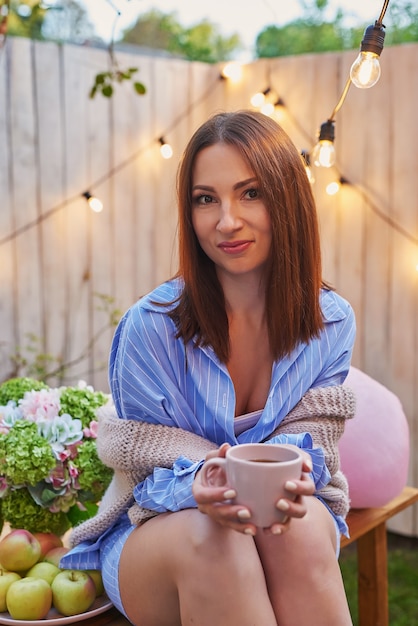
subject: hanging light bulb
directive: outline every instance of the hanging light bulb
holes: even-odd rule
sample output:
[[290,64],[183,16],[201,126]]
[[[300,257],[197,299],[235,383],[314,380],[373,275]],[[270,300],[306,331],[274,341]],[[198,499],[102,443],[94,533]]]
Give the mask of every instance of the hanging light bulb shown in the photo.
[[98,213],[102,211],[103,209],[103,204],[100,199],[94,196],[88,191],[87,191],[82,194],[82,195],[87,201],[90,207],[93,211]]
[[264,102],[260,109],[261,113],[262,113],[267,116],[271,116],[274,114],[275,110],[274,104],[271,102]]
[[285,114],[285,108],[286,110],[285,104],[282,98],[279,97],[274,104],[275,117],[279,122],[284,118]]
[[225,65],[221,73],[222,77],[229,79],[234,83],[239,82],[242,77],[242,64],[234,61],[235,62],[230,62]]
[[258,92],[252,96],[252,97],[250,101],[253,107],[257,108],[261,108],[265,102],[266,97],[270,92],[271,91],[270,86],[263,91],[262,92]]
[[169,144],[165,141],[163,137],[159,137],[160,148],[160,152],[164,159],[170,159],[173,155],[173,150],[170,144]]
[[326,187],[326,193],[331,196],[337,194],[341,188],[343,184],[349,184],[348,180],[342,176],[341,176],[338,180],[330,182]]
[[339,181],[331,181],[326,187],[326,193],[331,196],[337,194],[340,189],[341,186]]
[[308,152],[304,150],[302,150],[301,154],[305,168],[306,173],[309,181],[312,185],[315,181],[315,179],[313,175],[312,170],[310,166],[310,156]]
[[321,125],[317,144],[315,146],[312,152],[312,159],[314,164],[318,167],[324,167],[328,168],[335,164],[335,150],[333,142],[335,137],[334,123],[332,120],[328,120]]
[[356,87],[364,89],[369,88],[375,85],[379,79],[381,71],[380,68],[379,57],[383,49],[385,34],[384,27],[379,21],[374,24],[367,27],[364,33],[360,48],[360,52],[350,69],[350,76],[351,80]]

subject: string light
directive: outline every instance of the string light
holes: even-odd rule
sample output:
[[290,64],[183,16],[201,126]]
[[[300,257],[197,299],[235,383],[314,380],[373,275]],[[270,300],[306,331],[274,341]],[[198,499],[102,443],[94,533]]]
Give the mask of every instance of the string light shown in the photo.
[[341,176],[340,175],[339,179],[331,182],[326,186],[326,193],[331,196],[337,194],[340,190],[343,185],[349,184],[349,182],[345,177]]
[[268,87],[264,90],[265,91],[255,93],[251,98],[250,102],[251,102],[252,106],[256,108],[261,108],[265,104],[266,98],[270,93],[272,88]]
[[173,150],[170,144],[165,141],[163,137],[160,137],[158,141],[159,141],[160,145],[160,152],[164,159],[170,159],[173,155]]
[[301,154],[305,168],[306,173],[309,181],[312,185],[315,181],[315,178],[314,178],[310,164],[311,163],[309,154],[306,150],[302,150]]
[[312,159],[314,164],[318,167],[322,167],[329,168],[335,164],[335,150],[334,146],[335,130],[335,124],[333,120],[329,119],[321,125],[317,143],[312,152]]
[[93,211],[98,213],[102,211],[103,209],[103,204],[100,199],[95,196],[92,195],[89,191],[85,191],[82,195],[87,201],[90,207]]
[[235,62],[230,62],[225,65],[221,73],[221,77],[231,80],[231,82],[236,83],[240,81],[242,77],[242,64],[234,61]]

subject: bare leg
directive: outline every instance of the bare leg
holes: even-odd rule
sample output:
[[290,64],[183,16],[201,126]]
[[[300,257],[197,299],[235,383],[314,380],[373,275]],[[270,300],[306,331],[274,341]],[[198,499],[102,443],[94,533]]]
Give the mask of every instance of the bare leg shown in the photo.
[[122,604],[131,621],[138,626],[278,626],[268,594],[263,570],[253,538],[216,524],[207,516],[194,509],[190,509],[181,512],[161,515],[148,521],[131,533],[122,552],[119,573]]
[[316,497],[307,499],[308,512],[304,518],[291,520],[289,531],[281,536],[257,534],[256,542],[265,573],[270,597],[275,613],[279,626],[299,626],[307,624],[311,626],[351,626],[352,622],[349,611],[339,566],[335,553],[336,545],[335,527],[330,514],[324,505]]

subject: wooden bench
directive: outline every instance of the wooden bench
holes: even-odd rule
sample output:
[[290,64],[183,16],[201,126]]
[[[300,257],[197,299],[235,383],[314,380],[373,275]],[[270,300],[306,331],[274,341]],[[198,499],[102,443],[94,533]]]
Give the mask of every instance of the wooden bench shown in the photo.
[[[347,521],[350,531],[350,539],[343,537],[341,544],[342,548],[357,541],[358,575],[358,594],[359,626],[389,626],[388,588],[387,565],[387,537],[386,524],[387,520],[418,501],[418,489],[406,486],[401,493],[386,505],[379,508],[353,509],[348,513]],[[108,611],[90,619],[78,623],[92,626],[127,626],[131,624],[113,607]]]
[[350,539],[343,537],[341,543],[342,548],[357,541],[358,583],[358,610],[359,626],[389,626],[388,584],[387,567],[387,537],[386,522],[395,515],[418,501],[418,489],[410,487],[405,487],[402,492],[385,506],[378,508],[352,509],[349,513],[347,519],[350,532]]

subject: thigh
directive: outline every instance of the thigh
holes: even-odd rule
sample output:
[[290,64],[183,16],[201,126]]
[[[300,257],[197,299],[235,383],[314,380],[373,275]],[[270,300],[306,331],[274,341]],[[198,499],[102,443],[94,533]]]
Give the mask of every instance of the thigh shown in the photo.
[[[119,570],[119,583],[124,612],[133,623],[142,626],[181,626],[182,622],[191,623],[191,615],[197,624],[254,624],[258,615],[263,614],[263,625],[268,626],[274,619],[260,560],[253,538],[217,524],[196,509],[189,509],[178,512],[163,514],[151,519],[134,530],[127,539],[121,554]],[[235,590],[231,597],[231,584]],[[218,618],[223,615],[223,622]]]

